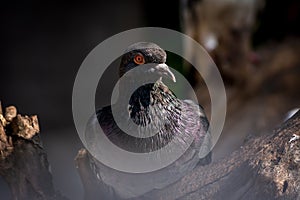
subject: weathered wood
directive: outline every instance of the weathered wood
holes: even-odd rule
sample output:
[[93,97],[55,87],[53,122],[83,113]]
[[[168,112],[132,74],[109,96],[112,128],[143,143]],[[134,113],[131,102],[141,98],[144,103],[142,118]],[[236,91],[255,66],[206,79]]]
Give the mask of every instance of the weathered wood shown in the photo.
[[[245,199],[300,199],[300,140],[297,135],[300,135],[300,111],[290,119],[275,130],[273,134],[266,136],[249,139],[246,144],[226,158],[217,162],[213,163],[208,166],[200,166],[179,181],[163,189],[152,191],[135,199],[185,199]],[[86,174],[80,173],[85,185],[86,191],[90,197],[101,199],[104,195],[103,185],[98,185],[98,190],[97,195],[87,188],[95,187],[94,183],[88,181],[89,179],[96,181],[89,164],[88,155],[85,160],[77,160],[79,171],[84,170],[80,167],[84,165]]]
[[18,114],[16,117],[14,117],[11,123],[12,133],[18,135],[18,136],[26,139],[30,139],[38,133],[39,133],[39,127],[37,117],[36,115],[28,117],[29,116],[22,116]]
[[239,150],[235,152],[229,157],[211,165],[206,167],[200,167],[196,169],[180,181],[162,190],[153,191],[138,199],[248,199],[300,199],[300,140],[290,141],[294,134],[300,135],[300,111],[296,115],[274,131],[272,135],[251,139]]
[[67,199],[54,190],[52,180],[52,176],[49,170],[49,165],[47,160],[47,156],[41,144],[41,141],[38,133],[39,131],[37,116],[33,116],[29,117],[18,114],[16,109],[13,105],[5,109],[5,119],[1,113],[0,115],[0,119],[2,115],[2,120],[0,120],[0,174],[8,184],[11,190],[12,195],[12,199],[33,200],[37,199],[42,200],[58,200]]
[[7,136],[5,132],[5,127],[7,123],[7,122],[3,115],[1,101],[0,104],[0,162],[2,158],[4,158],[10,154],[13,148],[12,147],[12,141],[11,137]]
[[7,122],[11,122],[17,115],[17,110],[15,106],[8,106],[10,107],[6,107],[5,112],[5,118]]

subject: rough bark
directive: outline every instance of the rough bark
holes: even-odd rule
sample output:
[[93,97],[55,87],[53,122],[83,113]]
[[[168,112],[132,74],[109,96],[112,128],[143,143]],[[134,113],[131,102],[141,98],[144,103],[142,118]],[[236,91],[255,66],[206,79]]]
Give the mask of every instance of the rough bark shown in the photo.
[[39,134],[39,129],[37,116],[23,116],[17,114],[17,110],[14,106],[10,106],[5,109],[5,113],[3,113],[0,104],[0,174],[6,181],[11,189],[12,199],[19,200],[37,200],[35,199],[43,200],[50,199],[57,200],[66,199],[55,190],[52,181],[52,176],[49,170],[49,165],[47,160],[47,156],[42,146]]
[[[300,199],[300,141],[299,137],[300,133],[300,112],[299,112],[279,127],[270,135],[255,138],[251,138],[238,150],[234,152],[228,157],[222,160],[213,163],[208,166],[200,166],[179,181],[163,189],[152,191],[136,199],[205,199]],[[91,180],[96,181],[95,176],[91,175],[92,171],[88,170],[89,165],[87,164],[89,155],[86,151],[78,160],[77,156],[78,169],[86,189],[95,187]],[[101,200],[101,192],[108,191],[99,186],[98,192],[93,194],[93,190],[86,190],[86,197],[97,197]],[[85,165],[84,169],[79,166]]]

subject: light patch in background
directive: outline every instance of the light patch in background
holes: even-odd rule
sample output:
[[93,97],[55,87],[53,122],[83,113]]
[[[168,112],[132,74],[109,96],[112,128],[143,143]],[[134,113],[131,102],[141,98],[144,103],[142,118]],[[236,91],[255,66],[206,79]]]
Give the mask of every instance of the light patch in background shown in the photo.
[[213,34],[208,34],[205,38],[204,36],[203,43],[204,47],[209,51],[213,51],[218,45],[218,41],[216,36]]

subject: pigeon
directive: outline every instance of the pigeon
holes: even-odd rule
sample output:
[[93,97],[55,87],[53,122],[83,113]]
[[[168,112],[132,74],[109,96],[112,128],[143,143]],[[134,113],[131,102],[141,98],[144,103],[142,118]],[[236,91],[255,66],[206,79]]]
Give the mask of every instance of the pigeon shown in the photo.
[[[120,128],[113,115],[112,106],[107,106],[100,109],[91,117],[86,127],[85,138],[87,143],[88,149],[97,151],[99,143],[96,141],[101,140],[98,133],[100,127],[109,141],[120,148],[128,152],[141,153],[154,152],[173,142],[176,148],[182,148],[188,140],[188,137],[192,141],[188,147],[178,159],[163,168],[152,171],[141,173],[133,173],[118,170],[106,165],[90,154],[90,165],[97,180],[107,186],[106,194],[98,199],[129,199],[141,196],[156,189],[161,189],[179,180],[199,165],[208,165],[211,161],[211,136],[209,130],[209,122],[202,107],[190,100],[181,100],[173,93],[163,81],[167,79],[176,83],[176,78],[166,63],[167,54],[163,49],[156,44],[148,42],[138,42],[128,47],[123,54],[119,68],[119,75],[120,79],[133,69],[137,72],[133,73],[120,84],[118,101],[124,101],[127,106],[127,110],[119,114],[119,118],[124,119],[125,124],[130,121],[142,130],[155,130],[158,132],[150,133],[144,133],[146,137],[138,137],[128,133]],[[124,99],[122,93],[127,90],[133,84],[139,84],[141,80],[147,79],[152,74],[156,81],[143,84],[132,93],[129,100]]]

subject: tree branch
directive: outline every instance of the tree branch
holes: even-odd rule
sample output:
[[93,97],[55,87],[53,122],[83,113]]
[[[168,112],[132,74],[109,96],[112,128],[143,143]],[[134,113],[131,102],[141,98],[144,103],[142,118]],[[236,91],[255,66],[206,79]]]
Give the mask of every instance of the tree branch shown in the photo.
[[12,193],[12,199],[19,200],[19,199],[26,200],[33,200],[37,199],[42,200],[60,200],[67,199],[54,190],[52,180],[52,176],[49,170],[49,165],[47,160],[47,156],[41,144],[41,141],[39,135],[39,129],[37,116],[23,116],[17,114],[17,110],[14,106],[6,107],[4,117],[1,106],[0,106],[0,163],[0,175],[7,181]]

